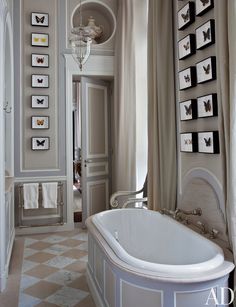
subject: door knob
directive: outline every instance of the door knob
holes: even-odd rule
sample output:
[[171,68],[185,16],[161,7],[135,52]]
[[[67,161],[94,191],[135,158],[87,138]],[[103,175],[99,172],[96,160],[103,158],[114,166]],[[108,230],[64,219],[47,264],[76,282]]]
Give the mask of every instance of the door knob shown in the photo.
[[91,159],[86,159],[85,158],[84,163],[92,163],[94,161]]

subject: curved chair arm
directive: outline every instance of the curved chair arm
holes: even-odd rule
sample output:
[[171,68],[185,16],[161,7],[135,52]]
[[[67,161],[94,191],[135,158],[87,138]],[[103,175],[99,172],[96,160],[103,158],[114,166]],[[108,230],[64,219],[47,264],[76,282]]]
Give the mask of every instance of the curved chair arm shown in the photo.
[[[132,198],[128,200],[125,202],[124,203],[122,207],[122,208],[126,208],[129,204],[136,203],[140,203],[147,202],[148,198],[146,197],[144,198]],[[142,204],[143,205],[139,206],[138,206],[134,208],[148,209],[147,206]]]
[[117,199],[117,197],[124,196],[129,196],[138,194],[143,192],[143,188],[137,191],[119,191],[114,193],[110,198],[110,204],[111,208],[117,208],[119,207],[119,203]]

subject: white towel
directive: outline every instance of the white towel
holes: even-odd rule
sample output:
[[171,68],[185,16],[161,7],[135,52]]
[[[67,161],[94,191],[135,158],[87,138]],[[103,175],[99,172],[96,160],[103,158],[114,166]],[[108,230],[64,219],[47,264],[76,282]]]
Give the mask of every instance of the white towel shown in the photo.
[[42,206],[45,208],[57,208],[57,189],[58,183],[56,182],[51,182],[47,183],[42,183],[42,199],[43,197]]
[[38,192],[38,188],[39,184],[37,183],[26,183],[28,184],[23,184],[24,198],[24,209],[36,209],[39,207],[38,198],[39,194]]

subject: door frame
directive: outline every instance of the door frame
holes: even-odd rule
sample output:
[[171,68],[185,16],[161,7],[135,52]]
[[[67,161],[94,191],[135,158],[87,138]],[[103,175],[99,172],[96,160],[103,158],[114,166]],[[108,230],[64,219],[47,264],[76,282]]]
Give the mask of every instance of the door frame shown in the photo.
[[91,55],[86,63],[83,67],[83,71],[80,71],[79,66],[75,61],[71,54],[64,54],[65,59],[66,81],[66,95],[65,99],[66,103],[66,165],[67,187],[67,223],[73,229],[74,225],[73,206],[73,129],[71,119],[73,108],[73,76],[96,77],[102,78],[107,77],[114,79],[114,56]]

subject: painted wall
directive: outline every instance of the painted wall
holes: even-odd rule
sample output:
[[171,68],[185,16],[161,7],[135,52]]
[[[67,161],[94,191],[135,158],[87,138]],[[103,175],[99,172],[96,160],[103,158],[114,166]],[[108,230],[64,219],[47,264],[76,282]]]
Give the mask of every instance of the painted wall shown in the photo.
[[[194,120],[184,121],[180,121],[180,109],[179,102],[191,99],[195,99],[200,96],[215,93],[219,90],[217,84],[217,80],[210,81],[203,84],[199,84],[192,88],[180,91],[179,87],[178,72],[190,66],[195,66],[197,62],[201,61],[208,57],[216,55],[216,45],[214,44],[201,50],[197,50],[196,53],[183,60],[178,60],[178,41],[190,33],[195,34],[195,29],[202,25],[210,19],[214,19],[216,24],[218,22],[214,13],[214,8],[210,10],[201,16],[195,16],[195,21],[183,30],[178,30],[177,21],[177,12],[189,2],[185,0],[183,1],[174,1],[175,7],[175,21],[176,27],[175,31],[176,53],[176,83],[177,87],[176,94],[176,103],[177,123],[178,127],[177,132],[178,146],[178,206],[192,209],[192,204],[197,202],[191,198],[191,190],[194,186],[194,194],[198,189],[198,205],[203,208],[207,208],[208,204],[207,202],[211,202],[211,210],[205,214],[212,214],[213,202],[215,210],[224,213],[224,171],[224,156],[220,147],[220,154],[188,153],[180,152],[180,133],[186,132],[219,131],[220,144],[223,140],[220,124],[220,116],[205,118],[199,118]],[[213,190],[212,199],[207,200],[204,196],[210,186]],[[198,181],[191,185],[191,180],[195,177],[204,179],[198,187]],[[218,115],[221,111],[221,102],[218,96]],[[205,182],[206,190],[202,183]],[[218,195],[217,200],[214,195]]]

